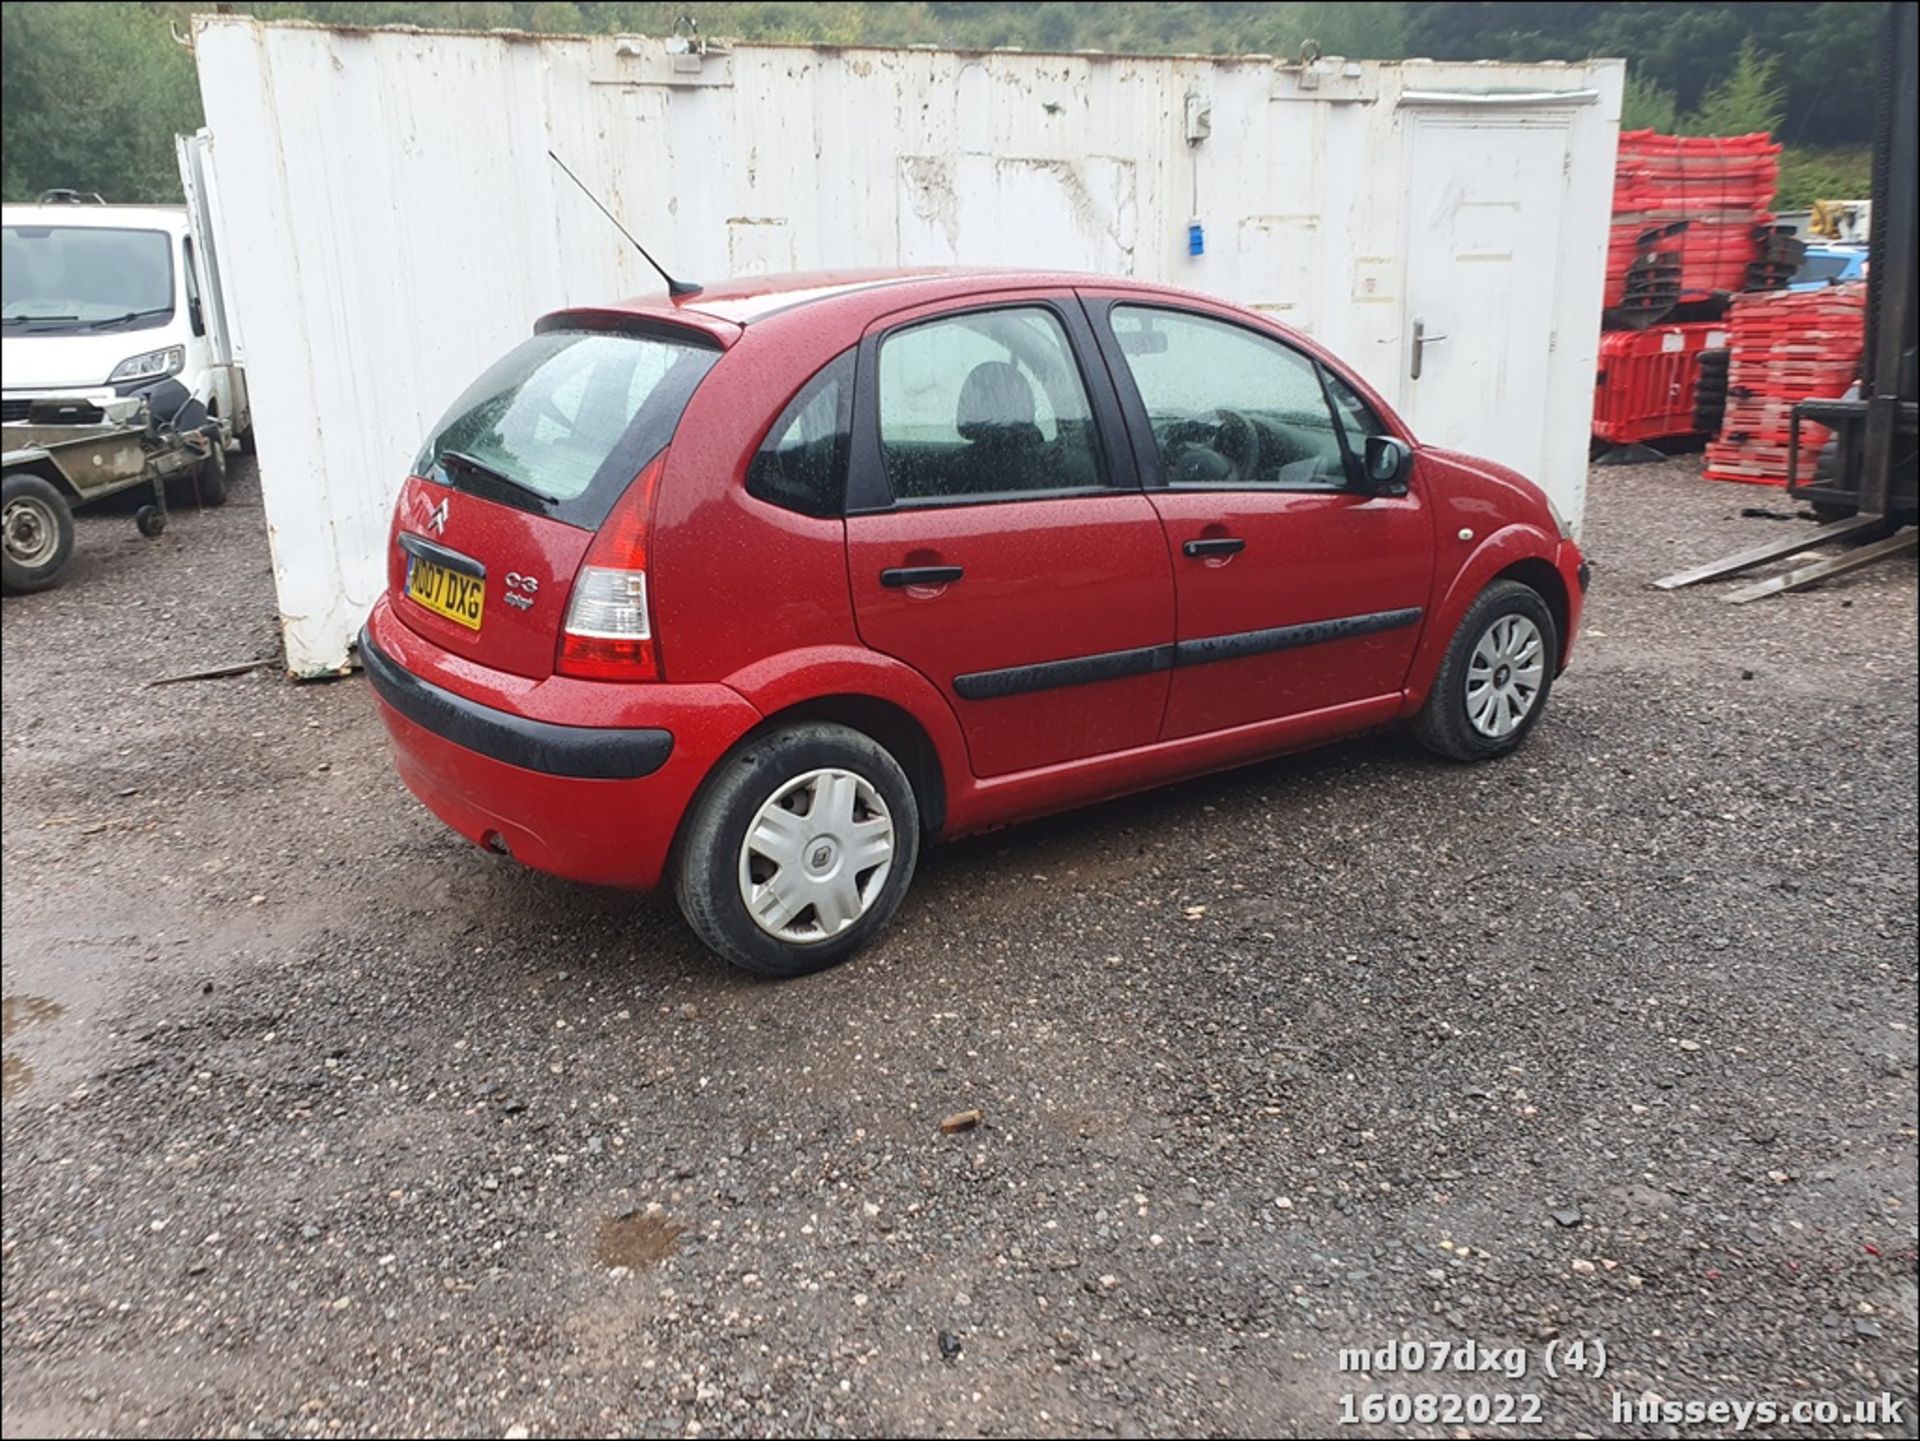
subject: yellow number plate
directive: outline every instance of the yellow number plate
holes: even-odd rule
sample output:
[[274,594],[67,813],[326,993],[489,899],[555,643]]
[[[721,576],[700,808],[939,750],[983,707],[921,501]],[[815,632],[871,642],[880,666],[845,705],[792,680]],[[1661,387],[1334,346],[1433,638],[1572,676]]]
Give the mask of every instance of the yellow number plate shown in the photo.
[[425,608],[477,632],[481,627],[484,596],[484,580],[459,573],[416,557],[410,557],[406,582],[406,594]]

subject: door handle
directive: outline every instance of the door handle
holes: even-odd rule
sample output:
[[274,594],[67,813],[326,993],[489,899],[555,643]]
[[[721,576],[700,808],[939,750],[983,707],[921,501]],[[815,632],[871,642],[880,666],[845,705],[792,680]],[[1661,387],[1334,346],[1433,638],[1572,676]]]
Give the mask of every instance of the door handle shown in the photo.
[[1443,334],[1427,334],[1424,321],[1416,319],[1413,324],[1410,378],[1418,380],[1421,376],[1423,367],[1423,351],[1425,346],[1445,341],[1448,337]]
[[1246,542],[1236,536],[1187,540],[1183,546],[1183,553],[1191,559],[1211,556],[1226,556],[1236,554],[1245,548]]
[[948,584],[959,580],[963,574],[963,567],[955,565],[894,568],[884,569],[880,575],[881,585],[892,588],[902,588],[914,586],[936,586]]

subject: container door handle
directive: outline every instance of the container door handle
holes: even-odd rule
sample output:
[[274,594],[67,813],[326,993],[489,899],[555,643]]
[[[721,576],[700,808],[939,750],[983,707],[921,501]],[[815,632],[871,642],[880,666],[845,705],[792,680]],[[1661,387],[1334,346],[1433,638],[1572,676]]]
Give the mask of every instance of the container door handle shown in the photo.
[[1445,341],[1448,337],[1443,334],[1427,334],[1424,321],[1417,319],[1413,322],[1410,378],[1418,380],[1421,376],[1423,367],[1423,351],[1425,346]]
[[884,569],[880,575],[881,585],[892,588],[902,588],[920,586],[942,586],[959,580],[963,574],[963,567],[955,565],[942,566],[927,566]]

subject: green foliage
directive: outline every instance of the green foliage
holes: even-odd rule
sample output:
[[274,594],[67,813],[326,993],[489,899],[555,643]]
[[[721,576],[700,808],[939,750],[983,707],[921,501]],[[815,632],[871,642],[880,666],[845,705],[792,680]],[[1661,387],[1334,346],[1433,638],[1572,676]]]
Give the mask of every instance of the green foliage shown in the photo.
[[1846,200],[1867,198],[1870,194],[1871,170],[1871,150],[1867,148],[1837,149],[1798,149],[1789,147],[1781,155],[1776,206],[1778,210],[1807,210],[1818,200]]
[[[1872,132],[1880,6],[1836,0],[1825,3],[1675,3],[1671,0],[1495,0],[1491,3],[1331,0],[993,0],[975,4],[954,0],[823,0],[457,0],[439,4],[418,0],[244,0],[233,7],[269,19],[308,19],[340,25],[408,24],[442,28],[665,34],[690,13],[704,35],[770,41],[1170,53],[1295,55],[1311,39],[1326,53],[1368,58],[1551,59],[1621,56],[1631,61],[1626,124],[1730,133],[1769,128],[1786,143],[1814,147],[1859,146]],[[198,89],[190,55],[172,39],[205,0],[72,4],[48,0],[6,0],[0,65],[5,197],[27,198],[53,185],[95,190],[114,200],[178,199],[171,136],[201,123]]]
[[1628,73],[1624,91],[1621,124],[1621,130],[1652,130],[1666,134],[1675,133],[1678,122],[1677,99],[1671,91],[1644,77],[1636,69]]
[[70,187],[118,201],[160,201],[180,198],[172,136],[200,125],[200,104],[192,57],[171,38],[168,19],[148,6],[126,3],[79,5],[15,2],[0,7],[0,124],[5,131],[0,181],[7,199],[33,199],[43,188]]
[[1797,4],[1782,0],[1727,0],[1723,3],[1676,3],[1672,0],[1631,0],[1627,3],[1600,3],[1596,0],[1494,0],[1490,3],[1406,0],[1401,6],[1405,54],[1454,59],[1577,60],[1592,56],[1624,57],[1640,79],[1671,92],[1681,113],[1700,109],[1709,92],[1729,80],[1744,46],[1751,44],[1758,55],[1785,57],[1779,78],[1784,111],[1775,135],[1790,144],[1861,144],[1872,135],[1878,60],[1878,33],[1886,6],[1849,0]]
[[1784,91],[1777,78],[1780,63],[1777,57],[1761,55],[1751,39],[1742,45],[1733,71],[1705,94],[1698,108],[1686,117],[1685,126],[1690,135],[1725,136],[1778,131],[1784,115]]

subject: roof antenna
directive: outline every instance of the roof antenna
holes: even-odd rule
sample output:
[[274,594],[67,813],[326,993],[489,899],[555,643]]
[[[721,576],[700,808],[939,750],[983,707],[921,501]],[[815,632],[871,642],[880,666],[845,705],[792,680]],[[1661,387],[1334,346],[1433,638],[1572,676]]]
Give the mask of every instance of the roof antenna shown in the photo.
[[701,294],[702,288],[699,284],[675,279],[659,264],[566,164],[549,148],[549,157],[583,192],[634,247],[648,264],[659,273],[666,282],[669,295],[678,298]]

